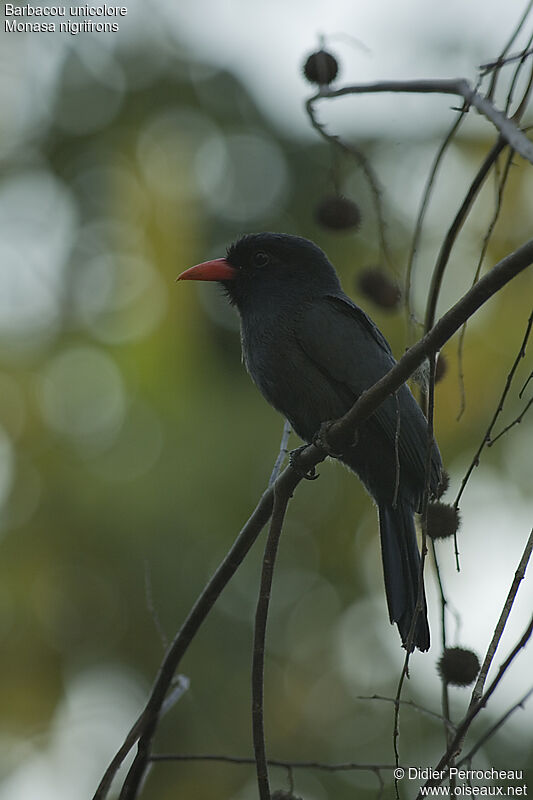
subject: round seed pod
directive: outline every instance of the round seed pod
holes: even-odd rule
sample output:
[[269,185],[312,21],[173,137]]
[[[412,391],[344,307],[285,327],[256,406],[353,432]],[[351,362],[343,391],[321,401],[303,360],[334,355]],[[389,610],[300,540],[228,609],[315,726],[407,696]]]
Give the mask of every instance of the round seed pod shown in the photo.
[[315,210],[315,219],[324,228],[335,231],[356,230],[359,228],[362,217],[359,206],[351,200],[341,195],[333,195],[325,198],[319,203]]
[[357,280],[357,287],[359,291],[376,305],[384,309],[391,310],[397,309],[401,301],[401,290],[397,283],[383,270],[378,267],[370,267],[359,273]]
[[434,540],[439,540],[448,538],[454,535],[458,529],[460,521],[460,516],[458,511],[455,506],[438,501],[436,502],[429,502],[427,510],[427,525],[426,532],[429,537]]
[[472,651],[468,649],[457,647],[445,649],[438,663],[438,670],[441,677],[446,683],[462,687],[472,684],[478,675],[480,668],[480,664],[478,656]]
[[309,82],[321,85],[326,85],[332,82],[338,74],[338,63],[336,57],[324,49],[311,53],[305,62],[303,69],[304,75]]

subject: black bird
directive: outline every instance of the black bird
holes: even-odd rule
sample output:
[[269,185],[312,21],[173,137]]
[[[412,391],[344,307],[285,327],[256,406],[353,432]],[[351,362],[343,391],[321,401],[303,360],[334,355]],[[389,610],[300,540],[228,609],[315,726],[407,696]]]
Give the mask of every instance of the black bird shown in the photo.
[[[369,317],[343,292],[337,274],[325,254],[313,242],[294,235],[262,233],[244,236],[228,248],[226,257],[196,265],[182,273],[178,279],[219,281],[240,314],[242,352],[248,372],[268,402],[285,416],[296,433],[306,442],[311,442],[325,421],[334,420],[345,414],[358,397],[396,364],[387,341]],[[413,513],[421,510],[424,489],[427,442],[427,421],[406,384],[390,397],[359,427],[356,443],[342,454],[339,459],[357,474],[378,506],[384,576],[390,620],[398,625],[404,647],[407,643],[418,595],[420,560]],[[424,594],[421,611],[417,616],[412,644],[425,652],[430,642]],[[440,480],[441,458],[435,442],[432,448],[429,487],[435,493]],[[399,435],[396,443],[399,411]]]

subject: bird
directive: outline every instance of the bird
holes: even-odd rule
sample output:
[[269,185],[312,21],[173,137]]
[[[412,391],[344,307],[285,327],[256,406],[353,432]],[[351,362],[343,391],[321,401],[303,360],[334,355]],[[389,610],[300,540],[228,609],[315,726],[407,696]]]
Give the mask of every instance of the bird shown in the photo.
[[[338,275],[325,253],[314,242],[296,235],[266,232],[244,235],[228,247],[225,257],[210,260],[184,270],[176,280],[218,281],[240,317],[242,357],[248,373],[268,403],[281,413],[304,443],[313,442],[324,423],[340,418],[352,407],[361,394],[386,374],[396,363],[389,344],[372,319],[343,292]],[[442,463],[437,443],[432,439],[429,463],[429,477],[426,481],[426,456],[428,449],[428,422],[406,383],[390,396],[360,425],[355,441],[336,457],[357,475],[377,506],[385,589],[390,622],[397,625],[404,649],[428,651],[430,638],[425,595],[420,573],[420,560],[414,514],[421,511],[427,482],[430,494],[436,494],[441,478]]]

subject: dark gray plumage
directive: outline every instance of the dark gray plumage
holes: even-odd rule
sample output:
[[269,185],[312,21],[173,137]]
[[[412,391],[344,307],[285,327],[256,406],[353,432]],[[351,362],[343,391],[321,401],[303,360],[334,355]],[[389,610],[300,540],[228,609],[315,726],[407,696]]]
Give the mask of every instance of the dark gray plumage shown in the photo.
[[[311,442],[323,422],[339,418],[353,405],[358,396],[386,373],[395,363],[388,343],[369,317],[344,294],[335,271],[325,254],[313,243],[298,236],[264,233],[245,236],[229,248],[224,263],[233,271],[222,282],[230,300],[238,309],[241,319],[242,351],[247,370],[267,401],[286,417],[297,434],[306,442]],[[358,475],[378,505],[384,575],[390,619],[397,624],[404,646],[407,641],[418,593],[420,561],[413,516],[420,509],[425,485],[425,456],[427,445],[427,426],[425,418],[408,387],[404,384],[394,397],[389,397],[359,429],[357,443],[343,454],[341,460]],[[417,619],[412,643],[423,651],[429,648],[429,636],[424,597],[422,610]],[[438,448],[434,443],[431,458],[430,490],[435,491],[440,480],[441,462]],[[399,439],[395,450],[398,411],[400,415]],[[401,467],[397,479],[396,456]],[[398,480],[396,503],[393,495]]]

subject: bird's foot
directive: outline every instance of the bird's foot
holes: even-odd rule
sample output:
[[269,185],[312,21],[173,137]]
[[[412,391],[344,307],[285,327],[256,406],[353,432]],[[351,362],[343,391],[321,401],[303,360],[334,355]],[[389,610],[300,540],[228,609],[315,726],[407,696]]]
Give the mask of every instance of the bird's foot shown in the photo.
[[[322,422],[318,431],[313,438],[313,444],[326,452],[331,457],[338,458],[342,457],[343,452],[340,452],[338,447],[335,447],[331,440],[330,431],[333,425],[335,424],[334,421],[325,421]],[[355,434],[353,445],[357,444],[357,433]]]
[[304,445],[292,450],[289,454],[289,463],[299,476],[307,480],[316,480],[319,476],[314,466],[309,469],[305,469],[301,464],[301,453],[305,450],[308,445]]

